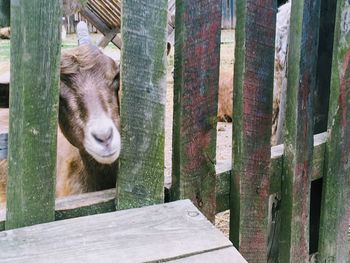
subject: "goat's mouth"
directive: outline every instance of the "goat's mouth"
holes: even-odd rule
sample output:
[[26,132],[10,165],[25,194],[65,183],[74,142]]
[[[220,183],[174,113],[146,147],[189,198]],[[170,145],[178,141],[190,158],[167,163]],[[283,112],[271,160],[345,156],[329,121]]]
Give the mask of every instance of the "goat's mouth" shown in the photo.
[[98,162],[104,164],[110,164],[114,162],[118,159],[120,152],[119,148],[113,151],[101,151],[97,152],[90,148],[86,147],[86,151]]

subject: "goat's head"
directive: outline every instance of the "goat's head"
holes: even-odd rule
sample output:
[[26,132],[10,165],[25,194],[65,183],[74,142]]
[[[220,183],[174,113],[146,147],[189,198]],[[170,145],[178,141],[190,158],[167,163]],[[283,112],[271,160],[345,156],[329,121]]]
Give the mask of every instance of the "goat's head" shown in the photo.
[[90,155],[97,161],[104,164],[111,164],[119,157],[121,146],[121,142],[119,130],[119,103],[118,99],[119,79],[119,67],[112,59],[102,53],[98,48],[91,45],[83,45],[79,47],[63,53],[61,57],[61,77],[60,92],[59,123],[61,130],[70,143],[76,147],[81,151]]

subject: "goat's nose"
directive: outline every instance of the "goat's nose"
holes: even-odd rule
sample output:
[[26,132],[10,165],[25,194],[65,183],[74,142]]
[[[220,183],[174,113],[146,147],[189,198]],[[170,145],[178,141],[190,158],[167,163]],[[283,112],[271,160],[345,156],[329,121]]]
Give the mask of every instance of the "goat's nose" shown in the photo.
[[111,141],[113,137],[113,131],[112,127],[107,129],[101,130],[94,130],[91,132],[92,136],[99,144],[108,145]]

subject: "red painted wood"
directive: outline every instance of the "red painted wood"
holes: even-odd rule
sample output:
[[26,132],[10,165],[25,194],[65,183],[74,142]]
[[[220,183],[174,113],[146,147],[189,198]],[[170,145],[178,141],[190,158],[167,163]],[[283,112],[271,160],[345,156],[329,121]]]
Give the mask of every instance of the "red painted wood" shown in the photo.
[[202,211],[209,219],[213,220],[215,213],[215,169],[214,165],[216,152],[216,127],[218,84],[220,57],[221,1],[211,0],[186,0],[176,2],[175,51],[174,120],[173,137],[173,168],[172,199],[185,198],[190,198]]
[[318,54],[318,44],[319,36],[318,32],[320,16],[321,0],[292,1],[289,55],[288,60],[288,73],[287,96],[285,132],[285,146],[284,173],[282,180],[281,225],[280,248],[279,262],[309,262],[309,224],[311,179],[312,173],[313,139],[313,125],[314,119],[313,104],[313,100],[316,81],[316,70]]
[[233,141],[233,174],[231,190],[231,203],[230,238],[249,262],[267,262],[267,227],[270,163],[272,112],[272,106],[275,34],[276,12],[276,3],[272,0],[265,0],[253,1],[247,0],[245,1],[237,1],[237,16],[234,91]]

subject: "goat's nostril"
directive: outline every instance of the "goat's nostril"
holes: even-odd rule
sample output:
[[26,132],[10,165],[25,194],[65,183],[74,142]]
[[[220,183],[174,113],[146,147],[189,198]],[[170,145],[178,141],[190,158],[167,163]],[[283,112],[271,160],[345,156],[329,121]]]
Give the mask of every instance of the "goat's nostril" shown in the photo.
[[91,133],[93,138],[100,144],[109,144],[113,137],[113,130],[111,127],[110,129],[103,131],[94,131]]

